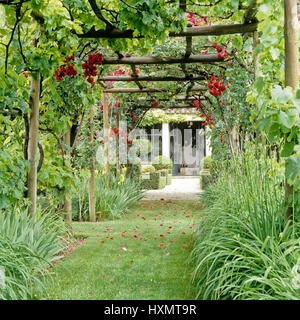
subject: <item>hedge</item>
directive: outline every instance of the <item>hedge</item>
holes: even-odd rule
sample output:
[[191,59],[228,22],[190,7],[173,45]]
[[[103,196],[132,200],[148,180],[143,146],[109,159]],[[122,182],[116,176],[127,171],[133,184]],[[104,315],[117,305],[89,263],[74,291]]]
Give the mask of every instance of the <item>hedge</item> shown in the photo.
[[166,176],[161,176],[161,173],[158,171],[154,172],[149,173],[151,174],[143,175],[142,178],[142,188],[148,190],[152,190],[163,189],[166,185]]

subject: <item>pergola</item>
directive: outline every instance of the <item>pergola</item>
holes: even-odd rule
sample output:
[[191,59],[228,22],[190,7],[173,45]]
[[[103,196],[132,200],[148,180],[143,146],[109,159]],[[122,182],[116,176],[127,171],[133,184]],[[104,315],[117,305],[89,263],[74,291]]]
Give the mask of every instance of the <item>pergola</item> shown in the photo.
[[[256,18],[257,8],[257,0],[252,0],[246,9],[243,18],[243,23],[238,24],[218,25],[203,26],[197,27],[190,26],[184,31],[178,33],[170,31],[169,37],[185,37],[185,54],[180,57],[168,57],[146,56],[132,57],[124,56],[118,52],[114,56],[104,58],[103,65],[129,65],[132,70],[132,76],[104,76],[98,79],[104,87],[103,96],[104,144],[105,156],[106,160],[105,164],[108,184],[109,164],[109,113],[108,94],[113,93],[147,94],[157,92],[166,92],[165,88],[151,87],[141,83],[145,81],[166,82],[173,81],[177,83],[190,82],[184,94],[175,98],[175,101],[181,102],[173,107],[183,106],[186,108],[193,108],[189,92],[199,92],[207,90],[207,87],[202,85],[196,85],[195,82],[205,80],[205,75],[200,75],[194,76],[189,74],[186,68],[186,64],[212,64],[222,66],[225,60],[214,54],[200,55],[193,55],[193,37],[214,36],[236,34],[247,34],[254,37],[254,46],[258,44],[258,36],[257,29],[258,23]],[[295,45],[298,31],[293,26],[293,18],[295,9],[296,1],[285,0],[286,61],[286,85],[294,87],[296,82],[294,79],[298,78],[298,71],[295,67],[298,63],[298,47]],[[142,36],[134,37],[134,30],[122,30],[114,28],[107,28],[102,30],[98,30],[93,26],[88,32],[81,34],[77,34],[78,37],[86,39],[97,38],[123,39],[142,38]],[[170,76],[139,76],[136,71],[136,65],[173,65],[179,63],[182,75]],[[91,174],[89,187],[90,189],[90,220],[95,221],[95,189],[94,184],[95,174],[94,165],[92,165],[90,170]],[[136,88],[121,88],[107,87],[104,81],[125,82],[131,81],[136,84]],[[98,18],[106,23],[95,0],[88,0],[95,14]],[[93,113],[91,107],[90,118],[90,143],[93,144]],[[36,182],[36,168],[33,167],[29,174],[29,181]],[[186,0],[180,0],[180,8],[187,12]],[[37,130],[34,116],[30,128]],[[141,99],[143,107],[147,108],[147,99]],[[256,69],[256,57],[253,58],[254,69]],[[33,202],[37,200],[33,195],[31,199]],[[117,126],[120,119],[119,114],[117,117]],[[70,211],[68,205],[66,205],[66,212]],[[66,135],[66,144],[70,139]],[[35,113],[34,107],[32,113]]]
[[[195,27],[189,26],[186,30],[179,33],[170,32],[168,37],[185,37],[186,41],[185,55],[178,57],[165,57],[149,56],[127,57],[117,52],[117,56],[107,57],[103,60],[103,65],[129,65],[132,70],[132,76],[103,76],[97,80],[104,86],[102,102],[103,106],[104,137],[105,170],[107,177],[107,183],[109,187],[109,173],[110,169],[109,158],[109,136],[110,132],[109,123],[109,111],[108,94],[113,93],[128,93],[132,94],[137,93],[144,93],[165,92],[166,89],[146,86],[140,82],[147,81],[161,82],[175,81],[176,83],[189,82],[190,84],[187,88],[184,96],[176,97],[175,100],[181,102],[174,105],[174,108],[194,108],[191,97],[189,97],[189,92],[197,92],[206,91],[208,87],[201,85],[195,85],[195,81],[201,81],[207,79],[204,75],[200,75],[194,76],[189,74],[186,68],[186,64],[220,64],[224,63],[224,58],[220,59],[217,54],[193,55],[193,37],[251,33],[254,37],[257,30],[256,11],[256,0],[253,0],[245,12],[243,24],[215,25]],[[136,65],[163,65],[169,65],[180,64],[182,76],[139,76],[136,71]],[[110,31],[106,30],[96,30],[93,26],[86,34],[78,34],[79,38],[134,38],[133,31],[129,30],[122,30],[114,29]],[[95,198],[94,181],[95,177],[94,164],[91,168],[90,189],[90,215],[92,222],[95,218]],[[105,81],[118,82],[126,82],[131,81],[136,84],[137,88],[120,88],[106,87]],[[90,3],[97,17],[100,13],[95,1],[89,0]],[[186,0],[180,0],[180,8],[187,12]],[[90,143],[93,144],[93,127],[91,124],[90,131]],[[120,111],[117,112],[117,127],[119,127],[120,117]],[[151,108],[146,104],[137,106],[147,110]],[[91,111],[90,120],[92,124],[93,119],[93,115]],[[151,102],[145,99],[140,102]],[[117,151],[117,162],[120,156]],[[117,134],[117,150],[119,141]],[[103,17],[99,16],[100,20]]]

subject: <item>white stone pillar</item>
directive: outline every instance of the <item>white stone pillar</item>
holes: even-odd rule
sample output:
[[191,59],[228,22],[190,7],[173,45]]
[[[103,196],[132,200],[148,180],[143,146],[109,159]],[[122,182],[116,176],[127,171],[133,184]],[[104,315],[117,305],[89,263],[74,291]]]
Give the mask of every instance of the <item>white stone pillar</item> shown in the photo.
[[169,123],[163,123],[162,126],[162,155],[169,157],[170,157],[170,138]]

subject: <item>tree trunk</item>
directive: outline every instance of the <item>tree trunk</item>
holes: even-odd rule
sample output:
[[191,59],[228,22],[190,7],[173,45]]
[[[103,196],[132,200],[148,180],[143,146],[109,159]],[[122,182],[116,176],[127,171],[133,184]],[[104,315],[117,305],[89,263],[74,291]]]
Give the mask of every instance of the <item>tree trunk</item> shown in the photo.
[[[298,42],[298,28],[297,5],[297,0],[284,0],[285,14],[285,22],[284,26],[285,34],[285,86],[294,88],[292,89],[297,89],[299,85],[299,65]],[[293,209],[289,201],[290,196],[293,195],[293,187],[286,182],[285,187],[285,195],[288,205],[285,217],[287,221],[292,219],[293,215]]]
[[[65,215],[65,221],[69,229],[72,229],[72,201],[67,191],[65,191],[65,199],[64,203]],[[67,131],[64,136],[64,144],[69,148],[71,148],[71,129],[68,123],[67,130]],[[70,152],[68,149],[66,152],[66,154],[70,159]]]
[[[90,172],[89,185],[89,218],[90,222],[94,222],[96,221],[95,202],[95,170],[94,166],[95,166],[94,156],[91,160]],[[89,137],[90,147],[93,148],[94,132],[93,117],[94,119],[94,106],[91,105],[90,110],[90,132]]]
[[39,72],[35,72],[35,77],[32,77],[31,83],[30,102],[30,125],[29,130],[28,153],[29,168],[28,179],[28,197],[31,203],[29,209],[29,213],[32,217],[36,214],[37,204],[37,165],[38,143],[38,139],[39,117],[39,107],[40,85],[40,76]]

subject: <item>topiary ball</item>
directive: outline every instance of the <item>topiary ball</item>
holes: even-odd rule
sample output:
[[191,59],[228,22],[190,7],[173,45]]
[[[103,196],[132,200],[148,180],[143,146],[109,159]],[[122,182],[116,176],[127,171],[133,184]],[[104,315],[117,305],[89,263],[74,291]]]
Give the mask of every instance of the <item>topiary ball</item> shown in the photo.
[[147,166],[142,166],[142,173],[148,173],[155,172],[155,168],[151,165],[145,165]]
[[162,156],[158,156],[153,160],[152,164],[155,168],[156,170],[163,169],[171,169],[173,165],[172,161],[169,157],[160,155]]
[[152,147],[151,142],[147,139],[136,139],[134,140],[133,140],[132,144],[134,147],[137,156],[147,155],[148,154],[152,151]]
[[211,156],[207,156],[205,157],[204,157],[202,161],[202,165],[203,169],[211,169],[212,167],[212,160]]

